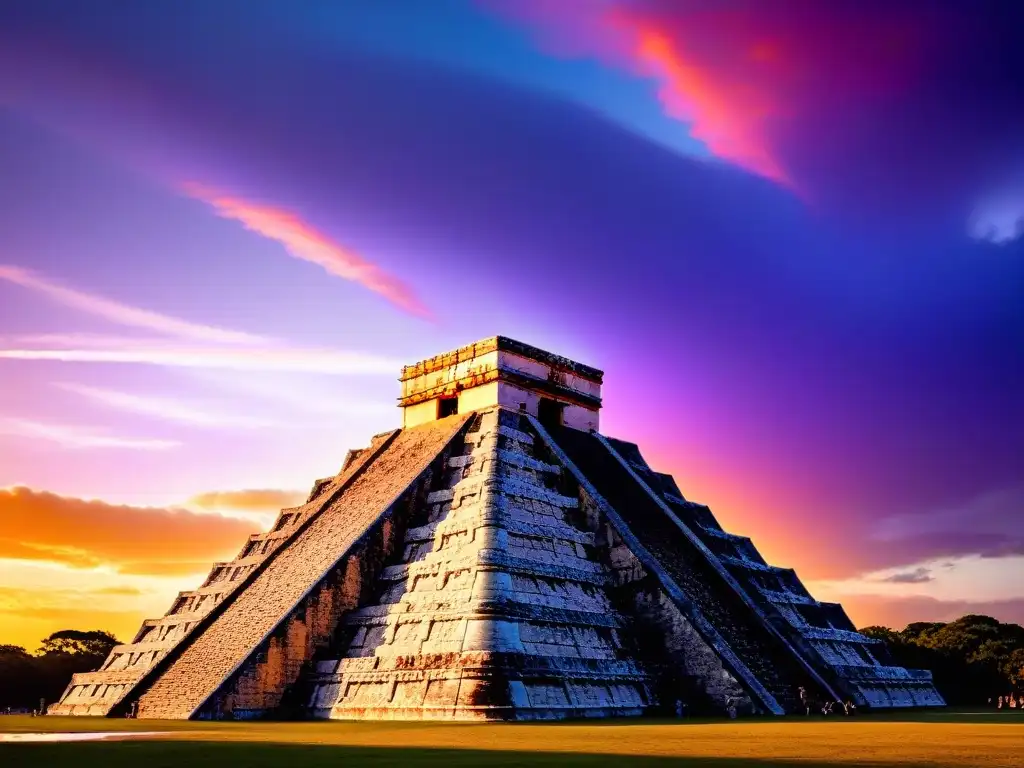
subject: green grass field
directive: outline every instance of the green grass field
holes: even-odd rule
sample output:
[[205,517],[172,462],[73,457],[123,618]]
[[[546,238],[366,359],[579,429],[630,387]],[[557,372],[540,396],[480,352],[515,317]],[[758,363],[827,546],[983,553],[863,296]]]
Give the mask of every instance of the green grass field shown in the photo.
[[785,766],[898,766],[902,768],[1022,768],[1024,764],[1024,711],[980,713],[940,712],[869,716],[771,720],[711,721],[624,721],[541,724],[449,724],[366,722],[258,723],[214,723],[58,718],[0,717],[0,735],[19,732],[160,731],[158,735],[130,740],[32,744],[0,743],[0,766],[101,766],[113,768],[234,768],[238,766],[313,768],[321,766],[515,766],[654,766],[678,764],[716,768],[781,768]]

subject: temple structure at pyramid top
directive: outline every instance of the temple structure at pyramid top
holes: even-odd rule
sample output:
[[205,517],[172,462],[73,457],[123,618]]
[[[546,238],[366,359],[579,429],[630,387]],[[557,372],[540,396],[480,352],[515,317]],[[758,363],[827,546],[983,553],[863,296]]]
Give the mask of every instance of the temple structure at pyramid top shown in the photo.
[[249,536],[232,560],[214,564],[202,585],[180,593],[165,616],[145,621],[131,642],[114,648],[99,671],[75,675],[52,713],[165,718],[351,718],[516,720],[691,713],[801,713],[815,702],[842,700],[873,709],[943,705],[929,672],[896,666],[884,644],[858,633],[840,605],[815,600],[793,570],[768,564],[748,538],[725,531],[707,506],[686,499],[672,478],[649,467],[637,445],[600,434],[601,371],[499,335],[406,367],[401,371],[402,428],[378,434],[366,448],[348,451],[338,475],[316,481],[305,504],[282,511],[269,531]]
[[545,423],[557,423],[583,431],[598,431],[603,371],[502,336],[496,336],[403,368],[401,376],[402,392],[398,402],[403,412],[403,426],[407,428],[455,414],[499,406],[531,414]]

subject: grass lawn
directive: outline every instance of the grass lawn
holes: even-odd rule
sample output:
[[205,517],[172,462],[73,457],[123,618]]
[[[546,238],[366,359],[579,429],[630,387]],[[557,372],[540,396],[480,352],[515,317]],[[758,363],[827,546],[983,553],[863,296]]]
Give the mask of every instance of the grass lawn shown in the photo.
[[710,768],[768,768],[830,766],[898,766],[902,768],[1024,768],[1024,710],[997,712],[937,712],[870,716],[726,721],[677,721],[627,720],[541,724],[447,724],[378,722],[218,723],[0,716],[0,734],[19,732],[158,731],[158,735],[130,740],[32,744],[0,743],[0,766],[100,766],[114,768],[233,768],[237,766],[307,768],[354,765],[383,766],[513,766],[654,766],[680,764]]

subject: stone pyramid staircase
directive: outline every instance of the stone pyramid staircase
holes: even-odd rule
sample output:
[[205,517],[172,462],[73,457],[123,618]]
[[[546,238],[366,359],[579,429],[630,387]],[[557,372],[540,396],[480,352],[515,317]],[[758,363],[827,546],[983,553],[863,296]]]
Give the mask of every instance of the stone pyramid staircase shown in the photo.
[[857,633],[839,605],[816,602],[792,571],[767,564],[749,539],[725,532],[706,506],[685,500],[671,477],[651,470],[635,445],[599,434],[603,371],[499,335],[403,367],[401,374],[402,429],[377,435],[366,450],[350,451],[338,476],[317,481],[305,505],[283,511],[271,531],[249,537],[233,561],[216,564],[201,588],[180,594],[166,617],[145,622],[132,644],[116,647],[99,671],[75,676],[53,713],[174,718],[318,717],[322,718],[526,720],[676,712],[782,714],[800,711],[799,690],[824,701],[848,697],[872,707],[942,705],[928,672],[895,666],[879,644]]
[[366,576],[388,552],[393,538],[392,516],[408,505],[430,476],[432,465],[443,458],[447,447],[466,426],[468,414],[441,420],[417,429],[391,433],[360,455],[302,509],[304,520],[289,536],[287,542],[249,574],[244,583],[207,614],[193,631],[146,674],[110,713],[119,715],[137,702],[139,718],[175,718],[237,716],[256,716],[274,712],[310,657],[332,637],[339,617],[360,603]]
[[838,698],[828,685],[774,628],[742,588],[697,536],[671,512],[664,502],[605,437],[557,427],[551,430],[553,441],[605,502],[618,514],[624,527],[636,537],[640,549],[653,559],[652,566],[699,633],[717,651],[726,666],[766,710],[779,714],[799,710],[798,690],[801,686],[828,699]]
[[378,576],[375,602],[345,615],[337,644],[341,657],[318,661],[310,673],[308,706],[316,716],[338,718],[546,719],[558,717],[638,714],[652,703],[645,673],[636,661],[629,620],[616,609],[609,592],[613,572],[598,556],[593,533],[583,528],[576,497],[556,490],[562,469],[535,456],[533,435],[521,414],[500,408],[480,413],[465,438],[462,452],[449,457],[445,486],[431,493],[410,520],[401,552]]

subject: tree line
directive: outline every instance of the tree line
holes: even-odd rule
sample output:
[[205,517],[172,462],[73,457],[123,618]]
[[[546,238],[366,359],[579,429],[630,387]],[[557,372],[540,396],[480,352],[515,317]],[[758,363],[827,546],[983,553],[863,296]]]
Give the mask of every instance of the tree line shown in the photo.
[[897,664],[905,667],[931,670],[937,688],[949,705],[985,705],[1001,696],[1024,694],[1024,627],[1010,623],[1002,623],[992,617],[981,615],[967,615],[951,622],[915,622],[900,631],[878,625],[859,630],[866,635],[886,641]]
[[[891,650],[895,663],[906,667],[932,670],[936,687],[950,705],[980,705],[1011,693],[1024,694],[1024,627],[980,615],[968,615],[949,623],[916,622],[899,631],[887,627],[872,626],[859,630],[868,636],[884,640]],[[108,632],[65,630],[48,635],[34,653],[15,645],[0,645],[0,712],[9,709],[37,710],[42,699],[48,704],[58,700],[74,673],[97,670],[118,640]]]
[[107,631],[62,630],[49,635],[35,652],[30,653],[24,647],[13,645],[0,645],[0,713],[8,709],[33,711],[39,709],[41,700],[48,705],[59,699],[74,673],[92,671],[99,668],[110,651],[119,641]]

